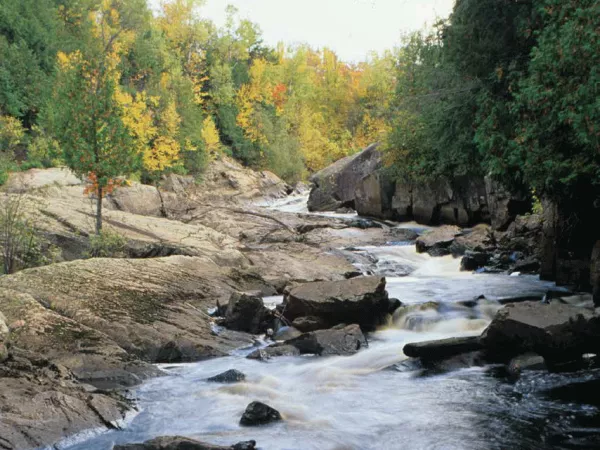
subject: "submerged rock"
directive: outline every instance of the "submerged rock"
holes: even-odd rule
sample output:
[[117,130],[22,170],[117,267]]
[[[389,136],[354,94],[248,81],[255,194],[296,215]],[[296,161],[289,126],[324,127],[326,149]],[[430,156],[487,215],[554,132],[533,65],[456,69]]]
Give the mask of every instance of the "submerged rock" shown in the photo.
[[275,344],[264,348],[257,349],[248,355],[247,356],[248,359],[254,359],[262,361],[267,361],[273,357],[286,356],[299,356],[300,352],[297,348],[291,345],[283,344]]
[[342,323],[358,323],[363,329],[370,330],[383,323],[387,315],[392,312],[396,303],[390,304],[385,286],[386,282],[384,277],[358,277],[352,279],[339,281],[307,283],[293,288],[286,297],[285,302],[284,316],[291,322],[300,317],[310,316],[319,318],[326,326],[332,326]]
[[255,401],[248,405],[239,423],[244,426],[251,426],[262,425],[282,420],[281,414],[273,408],[263,403]]
[[221,383],[233,383],[237,382],[244,381],[246,378],[245,374],[239,371],[234,369],[230,369],[222,373],[209,378],[205,381]]
[[546,370],[547,368],[545,361],[543,357],[535,353],[525,353],[527,354],[520,355],[512,359],[508,365],[507,370],[509,377],[513,379],[518,379],[523,371],[532,370]]
[[472,352],[481,350],[483,347],[478,336],[476,337],[459,337],[440,340],[405,344],[403,351],[406,356],[420,358],[424,360],[434,360],[447,358],[464,353]]
[[279,328],[273,337],[273,340],[278,341],[283,341],[287,340],[292,339],[301,335],[302,333],[301,331],[292,326],[292,327],[285,326],[280,328]]
[[150,440],[143,443],[118,445],[114,446],[112,450],[252,450],[256,448],[256,441],[251,441],[241,442],[231,446],[225,446],[213,445],[184,437],[176,436],[171,437],[161,437]]
[[467,251],[461,260],[460,267],[461,271],[474,271],[484,266],[488,263],[490,259],[490,254],[483,252],[479,252]]

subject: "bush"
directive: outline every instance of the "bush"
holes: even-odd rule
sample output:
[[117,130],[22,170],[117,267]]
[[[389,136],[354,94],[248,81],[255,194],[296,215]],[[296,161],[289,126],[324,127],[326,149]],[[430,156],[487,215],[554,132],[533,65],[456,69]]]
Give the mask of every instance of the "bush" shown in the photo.
[[2,273],[9,274],[24,269],[49,264],[55,261],[58,256],[58,248],[50,244],[37,234],[34,223],[24,215],[22,205],[22,196],[10,196],[3,199],[0,209],[0,238],[2,265]]
[[120,234],[108,230],[104,230],[98,235],[94,235],[90,236],[90,249],[87,256],[91,258],[117,258],[126,256],[126,250],[127,240]]

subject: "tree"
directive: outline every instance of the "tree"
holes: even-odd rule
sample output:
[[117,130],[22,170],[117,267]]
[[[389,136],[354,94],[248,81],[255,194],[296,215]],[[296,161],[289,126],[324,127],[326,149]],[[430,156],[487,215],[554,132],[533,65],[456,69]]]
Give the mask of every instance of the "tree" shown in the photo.
[[140,147],[146,144],[147,134],[132,132],[132,125],[121,95],[119,66],[121,59],[120,52],[129,39],[127,23],[120,20],[119,10],[115,8],[120,3],[104,0],[100,10],[96,11],[91,20],[99,45],[85,49],[87,54],[79,51],[68,54],[58,53],[58,74],[53,97],[48,113],[50,123],[61,144],[66,164],[79,175],[87,177],[91,181],[96,197],[96,233],[100,234],[102,227],[102,197],[114,186],[116,177],[132,172],[139,167],[141,158]]

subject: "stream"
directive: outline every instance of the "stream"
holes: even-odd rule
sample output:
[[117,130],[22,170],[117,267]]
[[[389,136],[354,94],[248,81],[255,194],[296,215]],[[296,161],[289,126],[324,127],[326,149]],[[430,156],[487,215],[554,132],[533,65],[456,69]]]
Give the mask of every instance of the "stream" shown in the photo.
[[[387,276],[389,294],[407,304],[440,303],[438,308],[428,305],[416,306],[407,314],[396,314],[387,326],[368,336],[370,347],[350,357],[280,357],[266,363],[244,358],[255,348],[241,349],[226,357],[197,363],[161,366],[170,376],[150,380],[136,391],[139,413],[128,420],[121,431],[83,435],[62,443],[58,448],[73,450],[110,450],[114,443],[139,442],[162,435],[184,435],[215,444],[230,445],[239,441],[253,439],[265,450],[436,449],[516,449],[591,448],[577,445],[578,439],[599,431],[600,421],[597,407],[548,394],[550,390],[570,383],[599,378],[600,374],[592,370],[560,375],[534,371],[526,372],[515,384],[503,379],[493,367],[477,367],[442,373],[432,373],[412,368],[401,351],[405,343],[480,334],[501,306],[498,301],[505,297],[542,294],[555,286],[532,276],[515,276],[465,273],[459,271],[459,260],[451,257],[434,258],[416,253],[414,245],[394,245],[379,247],[359,247],[358,251],[376,256],[380,263],[393,263],[394,267],[407,268],[408,276]],[[274,425],[244,428],[237,424],[246,406],[254,400],[263,401],[281,412],[286,420]],[[206,378],[234,368],[247,374],[246,382],[229,385],[205,382]],[[271,206],[287,212],[306,212],[299,196]],[[474,309],[463,308],[458,302],[483,295],[488,299]],[[269,304],[277,303],[281,298],[264,299]]]

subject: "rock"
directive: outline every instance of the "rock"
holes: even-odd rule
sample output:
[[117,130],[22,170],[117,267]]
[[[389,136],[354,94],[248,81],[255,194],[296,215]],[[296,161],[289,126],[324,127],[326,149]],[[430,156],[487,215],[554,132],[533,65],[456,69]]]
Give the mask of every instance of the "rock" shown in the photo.
[[436,374],[443,373],[474,367],[481,367],[487,365],[488,361],[483,351],[472,351],[470,352],[462,353],[440,359],[420,359],[423,370],[422,375]]
[[308,332],[315,331],[321,329],[327,328],[327,324],[321,318],[313,316],[301,316],[303,317],[298,317],[293,320],[292,325],[297,329],[302,332]]
[[450,254],[449,248],[461,231],[459,227],[446,225],[432,230],[425,233],[417,238],[416,243],[416,248],[418,253],[424,253],[426,252],[433,256],[441,256]]
[[171,173],[163,176],[160,183],[160,187],[163,191],[173,193],[179,196],[184,196],[188,194],[196,185],[196,181],[193,176],[187,176]]
[[482,252],[477,252],[467,251],[461,260],[460,267],[461,271],[474,271],[486,265],[490,259],[490,254]]
[[263,305],[262,298],[241,293],[236,292],[231,295],[225,318],[225,326],[233,330],[247,332],[253,334],[257,334],[264,333],[268,328],[272,328],[273,317],[271,311]]
[[64,168],[52,168],[48,169],[32,169],[22,172],[17,172],[11,173],[7,181],[4,186],[5,191],[11,193],[21,193],[33,190],[47,187],[66,186],[80,186],[84,183],[75,174],[68,169]]
[[315,354],[320,356],[333,355],[351,355],[356,353],[362,348],[368,345],[365,338],[358,325],[351,325],[347,326],[340,326],[325,330],[319,330],[304,334],[298,337],[285,342],[286,345],[290,345],[298,349],[301,354]]
[[489,351],[499,355],[515,356],[523,353],[534,352],[543,356],[546,362],[558,362],[579,359],[583,353],[595,353],[599,347],[597,341],[598,331],[598,318],[589,310],[554,301],[549,304],[538,302],[526,302],[509,304],[499,311],[482,336],[482,342]]
[[485,188],[487,199],[487,203],[492,227],[496,230],[502,231],[507,229],[517,216],[526,214],[531,211],[532,202],[530,194],[521,192],[512,193],[503,185],[488,175],[485,179]]
[[312,316],[317,317],[324,323],[331,326],[341,323],[356,323],[367,330],[371,330],[382,323],[391,311],[387,292],[385,288],[385,278],[377,277],[359,277],[347,280],[328,282],[307,283],[293,288],[285,299],[284,315],[288,320],[292,321],[299,317]]
[[377,169],[376,171],[370,173],[357,182],[354,193],[354,206],[359,215],[381,218],[393,218],[394,214],[392,208],[392,196],[389,194],[394,191],[394,183],[389,177]]
[[390,228],[387,232],[388,237],[395,242],[411,242],[415,241],[420,236],[417,232],[411,229],[405,228],[400,228],[396,227],[394,228]]
[[6,361],[9,357],[9,352],[7,347],[4,343],[0,342],[0,363],[2,363]]
[[13,346],[11,350],[11,357],[0,365],[0,391],[2,395],[2,413],[0,417],[0,435],[3,448],[14,449],[49,448],[67,436],[90,429],[105,430],[112,427],[111,423],[124,419],[125,411],[130,408],[129,401],[115,393],[110,394],[88,390],[76,380],[72,373],[64,367],[54,364],[36,353],[28,352]]
[[299,336],[303,333],[301,331],[292,326],[293,327],[284,326],[277,330],[277,331],[273,337],[273,340],[278,341],[283,341],[291,339]]
[[262,361],[267,361],[273,357],[288,356],[298,356],[301,354],[299,349],[291,345],[283,344],[275,344],[270,346],[258,349],[247,355],[247,359],[254,359]]
[[359,153],[340,160],[312,176],[310,180],[313,186],[310,193],[308,204],[309,211],[334,211],[339,208],[349,206],[355,208],[355,194],[358,184],[367,176],[382,166],[381,155],[375,143]]
[[148,216],[161,217],[165,216],[164,212],[162,198],[160,193],[156,187],[138,183],[134,183],[130,186],[124,186],[116,188],[108,197],[113,205],[118,210],[140,215]]
[[507,371],[510,378],[514,379],[518,379],[523,371],[532,370],[545,370],[547,369],[545,361],[543,357],[537,354],[533,353],[525,353],[527,354],[520,355],[512,359],[508,365]]
[[9,334],[9,328],[6,322],[6,318],[2,312],[0,310],[0,342],[6,340]]
[[283,420],[279,412],[266,404],[255,401],[248,405],[240,421],[241,426],[253,426],[262,425]]
[[244,381],[246,378],[245,374],[235,369],[231,369],[227,371],[209,378],[205,381],[221,383],[233,383],[237,382]]
[[476,337],[460,337],[441,340],[406,344],[403,349],[405,356],[420,358],[426,360],[436,360],[445,359],[459,354],[477,351],[481,350],[483,347],[478,336]]
[[177,436],[171,437],[160,437],[138,444],[131,444],[115,445],[112,450],[252,450],[256,448],[256,441],[251,441],[241,442],[231,446],[224,446],[214,445],[183,437]]
[[539,273],[540,267],[540,263],[538,259],[534,257],[530,257],[525,259],[518,261],[512,266],[511,271],[515,272],[519,272],[523,274],[535,274]]
[[496,244],[495,237],[489,225],[483,224],[479,224],[471,229],[461,231],[461,232],[451,244],[449,248],[451,254],[455,256],[463,255],[467,252],[490,253],[496,248]]

